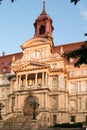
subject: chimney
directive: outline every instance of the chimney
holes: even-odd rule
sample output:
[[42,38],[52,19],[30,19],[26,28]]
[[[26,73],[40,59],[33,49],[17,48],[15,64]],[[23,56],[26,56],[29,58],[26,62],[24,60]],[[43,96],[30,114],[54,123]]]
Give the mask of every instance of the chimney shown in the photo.
[[2,55],[3,56],[5,56],[5,52],[3,50]]
[[63,47],[61,45],[60,52],[62,55],[64,52]]

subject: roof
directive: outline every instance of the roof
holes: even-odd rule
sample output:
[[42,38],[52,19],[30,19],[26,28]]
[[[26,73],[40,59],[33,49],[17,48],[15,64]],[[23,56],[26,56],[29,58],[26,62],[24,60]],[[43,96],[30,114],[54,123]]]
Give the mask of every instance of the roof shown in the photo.
[[46,13],[45,5],[45,1],[43,1],[43,9],[41,13],[37,18],[36,21],[41,21],[39,20],[47,19],[51,20],[52,23],[52,20],[50,16]]
[[82,45],[87,41],[81,41],[83,42],[78,42],[67,44],[62,45],[58,46],[54,46],[54,53],[61,53],[61,46],[63,51],[64,52],[73,51],[81,47],[81,45]]
[[[7,55],[0,56],[0,74],[9,73],[10,73],[11,69],[10,67],[11,67],[12,60],[13,56],[15,56],[15,60],[21,59],[23,55],[23,52],[18,52],[20,53],[15,53]],[[85,41],[81,41],[83,42],[78,42],[74,43],[66,44],[58,46],[54,46],[53,50],[54,48],[54,53],[61,53],[61,46],[63,51],[63,52],[72,51],[79,48],[81,45],[85,43]]]
[[22,52],[18,52],[20,53],[16,53],[7,55],[0,56],[0,74],[9,73],[10,73],[10,68],[12,61],[13,56],[15,56],[15,60],[20,59],[22,57],[23,53]]

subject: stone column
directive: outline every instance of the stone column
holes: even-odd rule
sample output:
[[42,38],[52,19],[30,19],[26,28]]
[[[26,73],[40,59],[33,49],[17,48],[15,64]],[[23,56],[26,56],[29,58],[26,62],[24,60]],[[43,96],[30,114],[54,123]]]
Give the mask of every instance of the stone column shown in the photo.
[[19,93],[18,98],[18,108],[20,108],[20,98],[21,98]]
[[44,85],[44,71],[42,74],[42,88]]
[[21,80],[21,74],[19,77],[19,87],[20,89],[22,84],[20,83],[22,83]]
[[78,86],[77,84],[78,89],[78,93],[81,92],[81,81],[79,81],[77,82]]
[[27,73],[26,76],[26,83],[25,87],[27,87]]
[[46,92],[45,95],[45,107],[48,107],[48,96]]
[[17,74],[17,81],[16,88],[20,87],[19,86],[19,76]]
[[15,110],[19,109],[18,108],[18,94],[16,94],[15,97]]
[[8,104],[9,108],[8,109],[10,110],[8,110],[11,114],[11,109],[12,103],[11,105],[12,101],[11,103],[11,97],[10,97],[8,102],[9,106]]
[[43,92],[42,95],[42,102],[41,100],[42,104],[42,109],[43,107]]
[[10,89],[10,93],[13,93],[14,89],[13,88],[13,80],[10,81],[10,87],[11,85]]
[[45,109],[45,93],[43,93],[43,106]]
[[58,102],[57,100],[58,103],[57,108],[57,112],[59,109],[59,94],[57,97]]
[[48,75],[46,71],[45,82],[46,80],[45,84],[47,87],[48,83]]
[[37,72],[35,75],[35,87],[37,87]]
[[67,75],[65,75],[65,88],[67,91]]

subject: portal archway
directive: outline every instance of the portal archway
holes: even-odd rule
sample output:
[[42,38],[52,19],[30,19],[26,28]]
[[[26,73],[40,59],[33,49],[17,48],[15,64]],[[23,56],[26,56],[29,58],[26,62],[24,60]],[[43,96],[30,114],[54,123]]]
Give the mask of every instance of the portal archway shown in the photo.
[[55,125],[57,122],[57,116],[55,115],[53,115],[53,124]]
[[[24,116],[33,116],[34,112],[33,105],[34,102],[38,103],[38,98],[36,97],[31,94],[29,94],[29,95],[26,99],[25,97],[24,103],[23,112]],[[36,110],[36,116],[38,113],[38,109],[39,107],[37,105]]]

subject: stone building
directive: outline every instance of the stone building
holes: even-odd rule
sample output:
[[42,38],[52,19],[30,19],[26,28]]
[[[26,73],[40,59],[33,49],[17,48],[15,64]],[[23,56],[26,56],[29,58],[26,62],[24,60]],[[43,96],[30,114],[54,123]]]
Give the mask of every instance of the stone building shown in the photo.
[[80,68],[75,68],[74,65],[75,60],[71,58],[69,62],[61,56],[65,51],[78,49],[83,43],[84,45],[84,41],[75,43],[73,43],[62,45],[55,46],[53,41],[53,37],[52,35],[54,28],[52,24],[52,20],[50,16],[46,13],[45,4],[44,2],[42,12],[37,18],[35,21],[34,25],[35,29],[35,33],[33,38],[27,41],[21,46],[22,50],[22,52],[14,54],[7,55],[3,54],[0,58],[0,103],[4,104],[5,105],[2,111],[2,113],[3,119],[7,118],[11,115],[16,115],[21,114],[24,116],[28,116],[32,118],[34,113],[34,109],[32,108],[32,104],[36,103],[35,106],[36,104],[35,112],[38,123],[43,126],[46,125],[51,125],[60,123],[75,122],[80,122],[87,121],[87,65],[82,64]]

